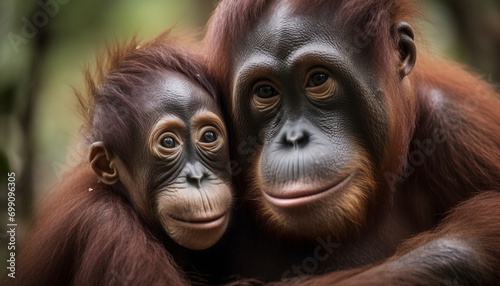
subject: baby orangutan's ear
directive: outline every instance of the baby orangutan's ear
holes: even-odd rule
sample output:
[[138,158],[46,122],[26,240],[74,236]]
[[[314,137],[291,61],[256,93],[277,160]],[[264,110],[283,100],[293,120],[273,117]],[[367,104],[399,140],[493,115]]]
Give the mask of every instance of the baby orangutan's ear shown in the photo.
[[94,142],[90,147],[90,151],[89,160],[92,168],[95,173],[98,177],[100,181],[108,185],[112,185],[119,181],[119,176],[114,157],[111,151],[107,148],[103,142]]

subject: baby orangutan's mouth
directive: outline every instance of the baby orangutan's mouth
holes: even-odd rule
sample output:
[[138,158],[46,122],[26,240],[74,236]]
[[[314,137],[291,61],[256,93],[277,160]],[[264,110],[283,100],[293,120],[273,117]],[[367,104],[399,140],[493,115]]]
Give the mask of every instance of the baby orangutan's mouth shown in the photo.
[[211,229],[216,228],[220,226],[224,223],[227,218],[227,212],[225,212],[221,214],[220,215],[200,217],[192,217],[188,219],[185,219],[172,216],[171,217],[179,223],[184,225],[189,228],[202,229]]

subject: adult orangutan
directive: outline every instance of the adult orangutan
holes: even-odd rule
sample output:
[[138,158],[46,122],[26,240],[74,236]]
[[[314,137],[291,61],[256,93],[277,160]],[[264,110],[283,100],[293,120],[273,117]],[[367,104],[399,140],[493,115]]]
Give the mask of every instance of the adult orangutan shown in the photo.
[[[242,176],[238,179],[246,204],[239,215],[242,236],[237,239],[240,246],[233,272],[244,277],[253,277],[268,281],[326,272],[330,273],[304,282],[311,283],[342,281],[347,284],[439,284],[452,283],[493,285],[500,277],[500,98],[490,86],[456,65],[431,56],[417,56],[417,46],[410,24],[418,10],[409,0],[222,0],[210,21],[205,41],[209,63],[224,91],[231,118],[232,154],[239,161]],[[250,219],[244,216],[246,208],[255,215]]]
[[107,57],[98,59],[96,73],[87,72],[87,98],[80,97],[85,118],[83,147],[89,154],[87,159],[65,174],[41,212],[18,260],[16,278],[8,281],[10,285],[190,285],[189,276],[179,269],[177,259],[171,252],[181,253],[190,249],[198,251],[209,248],[221,238],[228,224],[232,197],[228,172],[229,154],[226,132],[221,112],[215,99],[216,92],[197,56],[187,51],[165,33],[149,42],[132,41],[109,49]]

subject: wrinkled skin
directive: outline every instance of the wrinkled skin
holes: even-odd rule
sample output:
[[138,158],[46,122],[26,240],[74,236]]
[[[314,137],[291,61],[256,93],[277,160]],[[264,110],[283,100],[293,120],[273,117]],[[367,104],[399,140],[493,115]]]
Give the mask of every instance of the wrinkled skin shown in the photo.
[[[335,28],[339,25],[335,16],[330,14],[292,15],[282,3],[269,9],[243,41],[232,46],[232,89],[230,105],[234,135],[235,156],[243,171],[237,179],[245,193],[245,204],[238,215],[237,230],[229,235],[228,247],[235,253],[236,260],[227,266],[227,273],[269,280],[277,280],[327,271],[359,266],[382,259],[394,251],[396,243],[416,229],[403,223],[404,216],[386,211],[384,216],[373,216],[374,211],[388,210],[389,189],[375,194],[376,168],[382,168],[389,135],[388,109],[383,87],[377,77],[376,69],[367,52],[353,49],[352,37]],[[395,61],[395,65],[410,72],[414,62],[415,53],[410,26],[405,23],[400,24],[407,29],[398,30],[408,41],[407,56]],[[397,223],[400,229],[399,233],[386,230]],[[255,214],[255,219],[247,217],[249,212]],[[407,78],[403,75],[401,82],[407,84]],[[213,269],[206,272],[218,272]]]
[[375,202],[382,206],[381,201],[374,201],[374,168],[381,167],[389,131],[387,108],[382,87],[378,81],[376,71],[367,54],[351,48],[354,44],[342,33],[335,18],[325,14],[315,16],[290,14],[285,4],[279,4],[246,36],[245,41],[234,50],[233,72],[234,86],[232,97],[233,119],[239,142],[244,142],[249,138],[259,138],[260,147],[255,154],[243,159],[245,169],[254,170],[248,177],[252,187],[249,195],[257,200],[261,219],[272,229],[287,235],[312,239],[320,235],[332,234],[339,239],[358,232],[366,221],[366,217]]
[[[499,194],[483,190],[499,190],[499,162],[498,123],[487,123],[499,113],[490,107],[500,107],[497,95],[490,91],[479,99],[478,89],[489,89],[486,85],[449,63],[425,61],[413,72],[417,53],[412,27],[404,22],[397,22],[399,10],[405,3],[390,11],[396,14],[384,28],[385,36],[371,35],[376,44],[360,46],[354,29],[346,27],[330,2],[312,3],[315,12],[291,11],[286,0],[270,2],[222,2],[215,14],[207,42],[222,49],[221,55],[229,54],[230,59],[220,65],[214,64],[215,69],[227,66],[228,74],[221,73],[225,82],[229,77],[228,99],[235,136],[231,150],[241,165],[242,177],[236,180],[243,192],[244,206],[237,215],[242,232],[234,237],[237,261],[231,266],[233,273],[266,281],[281,280],[328,272],[305,281],[305,285],[328,285],[341,281],[347,285],[410,285],[459,283],[490,284],[500,275],[492,265],[498,265],[497,251],[485,251],[498,248],[500,212],[480,205],[499,206]],[[346,5],[362,16],[360,21],[374,17],[383,17],[384,10],[371,15]],[[463,103],[472,99],[477,105],[472,114]],[[388,10],[395,5],[385,1],[383,7]],[[369,49],[379,45],[380,56]],[[475,166],[470,171],[462,166]]]

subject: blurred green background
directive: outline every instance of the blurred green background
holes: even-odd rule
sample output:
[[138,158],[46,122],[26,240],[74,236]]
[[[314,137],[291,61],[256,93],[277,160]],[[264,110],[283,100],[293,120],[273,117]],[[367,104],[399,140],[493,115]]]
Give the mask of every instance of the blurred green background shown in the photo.
[[[76,100],[72,88],[83,88],[82,69],[86,62],[92,61],[96,51],[101,50],[105,43],[117,39],[126,39],[136,32],[143,38],[149,38],[174,25],[176,33],[196,29],[201,32],[218,0],[147,0],[143,1],[123,0],[100,1],[94,0],[32,0],[0,0],[0,187],[0,269],[4,269],[7,238],[4,227],[7,223],[7,172],[16,171],[17,232],[17,242],[19,246],[29,225],[34,203],[39,199],[59,175],[76,162],[71,154],[78,142],[78,131],[81,123],[76,111]],[[467,65],[493,83],[500,84],[500,0],[421,0],[427,20],[420,24],[420,30],[430,49]]]

